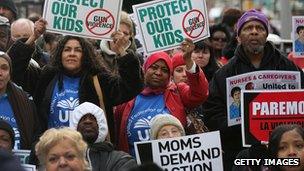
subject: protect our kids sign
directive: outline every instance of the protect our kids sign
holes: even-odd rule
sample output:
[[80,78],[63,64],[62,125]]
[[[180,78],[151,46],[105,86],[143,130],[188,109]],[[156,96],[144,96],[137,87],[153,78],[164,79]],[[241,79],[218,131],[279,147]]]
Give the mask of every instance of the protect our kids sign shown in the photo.
[[303,101],[304,94],[304,90],[258,90],[254,91],[244,91],[242,94],[243,107],[242,118],[242,136],[243,146],[248,147],[252,144],[258,143],[259,142],[268,141],[269,136],[274,129],[278,126],[282,124],[297,124],[304,127],[304,99]]
[[132,6],[141,33],[143,38],[144,51],[148,54],[158,51],[162,51],[172,49],[179,46],[182,41],[186,38],[190,38],[194,41],[198,41],[210,36],[209,35],[209,28],[207,12],[205,0],[160,0],[156,1],[153,1]]
[[226,89],[227,95],[226,93],[227,105],[227,122],[229,127],[234,125],[241,124],[241,90],[272,90],[277,89],[281,90],[292,89],[297,89],[301,88],[300,83],[301,85],[300,72],[296,71],[279,71],[266,70],[262,71],[251,72],[243,74],[230,77],[226,78]]
[[122,0],[116,0],[114,1],[106,0],[51,0],[46,0],[44,6],[43,17],[48,21],[47,29],[48,31],[58,33],[77,36],[81,37],[97,39],[111,39],[111,34],[116,30],[120,16],[120,12],[122,7]]

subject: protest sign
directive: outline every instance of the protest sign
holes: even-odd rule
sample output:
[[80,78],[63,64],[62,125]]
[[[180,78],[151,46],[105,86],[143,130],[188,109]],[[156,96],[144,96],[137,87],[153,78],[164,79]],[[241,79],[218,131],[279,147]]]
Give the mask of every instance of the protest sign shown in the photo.
[[122,6],[122,0],[117,0],[113,1],[107,0],[94,0],[96,1],[78,0],[61,1],[55,0],[46,0],[44,6],[43,17],[48,22],[47,29],[50,32],[58,33],[76,36],[87,38],[100,39],[111,39],[110,35],[115,31],[118,26],[118,22],[120,17],[120,13]]
[[300,72],[296,71],[273,71],[266,70],[262,71],[251,72],[226,78],[227,106],[227,120],[228,126],[236,125],[241,123],[241,110],[240,106],[241,102],[240,96],[241,94],[241,90],[264,90],[283,89],[281,90],[288,89],[299,89],[301,86]]
[[209,28],[207,10],[205,0],[186,0],[182,1],[178,0],[173,0],[169,1],[163,0],[159,0],[135,5],[134,4],[133,9],[143,40],[144,51],[148,54],[155,53],[153,52],[168,50],[180,46],[180,43],[186,38],[190,38],[195,42],[203,39],[209,37]]
[[23,164],[28,164],[29,162],[30,150],[13,150],[14,156],[16,156],[20,159],[20,163]]
[[214,131],[201,134],[197,134],[193,135],[174,138],[157,140],[142,142],[135,142],[135,150],[137,162],[138,164],[142,164],[148,162],[154,162],[166,171],[183,170],[223,170],[222,153],[220,137],[219,131]]
[[271,133],[273,129],[282,124],[298,124],[304,128],[304,90],[262,90],[248,91],[244,90],[242,93],[242,139],[244,147],[248,147],[252,144],[259,142],[267,142]]
[[304,16],[293,16],[292,19],[292,33],[293,47],[294,57],[304,58]]

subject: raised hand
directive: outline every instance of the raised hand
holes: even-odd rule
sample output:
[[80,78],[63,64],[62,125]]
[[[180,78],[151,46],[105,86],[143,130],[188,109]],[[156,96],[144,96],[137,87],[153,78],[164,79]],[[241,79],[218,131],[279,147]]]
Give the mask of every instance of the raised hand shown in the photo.
[[192,40],[188,38],[185,38],[183,42],[181,44],[181,49],[183,52],[183,58],[186,64],[187,71],[188,70],[192,68],[190,67],[192,67],[194,63],[192,59],[191,60],[191,55],[195,48],[195,46]]
[[117,54],[121,56],[123,56],[127,53],[126,52],[125,48],[128,43],[128,39],[126,39],[123,33],[124,32],[118,31],[114,31],[116,32],[113,32],[111,36],[113,40],[113,45],[112,43],[111,50],[113,51]]
[[42,18],[39,19],[39,20],[35,22],[34,27],[34,31],[33,33],[28,39],[25,43],[29,45],[33,45],[34,43],[46,30],[47,21]]

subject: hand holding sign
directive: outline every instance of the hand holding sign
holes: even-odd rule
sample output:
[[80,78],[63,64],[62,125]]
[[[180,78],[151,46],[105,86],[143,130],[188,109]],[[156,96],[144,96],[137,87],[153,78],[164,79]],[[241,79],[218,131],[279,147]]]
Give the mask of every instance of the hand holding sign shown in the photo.
[[185,38],[183,42],[181,44],[181,50],[182,50],[184,54],[183,53],[183,58],[186,64],[186,69],[189,70],[191,69],[194,63],[192,59],[191,60],[191,55],[195,47],[195,46],[192,40],[188,38]]
[[30,36],[26,42],[25,43],[29,45],[33,45],[34,43],[46,30],[47,21],[42,18],[39,19],[39,20],[35,22],[34,27],[34,31],[32,35],[30,35]]
[[113,32],[111,36],[113,40],[113,45],[112,43],[111,50],[113,51],[117,54],[121,56],[124,56],[126,54],[126,50],[125,45],[128,44],[128,40],[125,37],[123,32],[119,31],[114,31],[116,32]]

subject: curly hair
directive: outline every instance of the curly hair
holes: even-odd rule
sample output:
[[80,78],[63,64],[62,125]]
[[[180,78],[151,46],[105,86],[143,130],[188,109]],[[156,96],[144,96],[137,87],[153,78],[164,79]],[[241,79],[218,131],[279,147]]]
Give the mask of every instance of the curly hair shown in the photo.
[[80,44],[82,48],[83,55],[81,63],[82,71],[87,70],[91,73],[95,74],[100,71],[105,70],[104,66],[102,64],[100,59],[101,59],[98,55],[94,50],[93,45],[88,41],[86,39],[74,36],[64,36],[59,42],[57,47],[52,54],[51,59],[51,66],[55,68],[58,72],[62,72],[66,71],[62,63],[62,54],[64,47],[69,40],[77,40]]
[[63,127],[61,128],[52,128],[44,132],[42,136],[39,138],[39,142],[36,144],[35,148],[36,154],[38,158],[41,165],[45,167],[47,160],[47,156],[50,151],[50,149],[59,144],[64,140],[69,140],[69,143],[74,147],[77,152],[77,155],[87,169],[89,166],[87,162],[86,163],[85,155],[87,147],[87,145],[83,139],[81,134],[75,130],[72,129],[67,127]]

